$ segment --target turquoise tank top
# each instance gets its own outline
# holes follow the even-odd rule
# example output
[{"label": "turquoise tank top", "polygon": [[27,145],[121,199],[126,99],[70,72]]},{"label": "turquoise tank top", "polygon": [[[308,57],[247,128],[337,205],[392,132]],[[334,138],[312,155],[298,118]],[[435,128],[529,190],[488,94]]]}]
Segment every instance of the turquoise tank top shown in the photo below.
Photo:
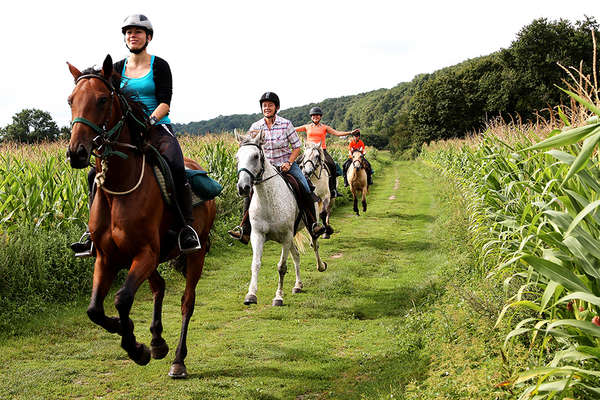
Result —
[{"label": "turquoise tank top", "polygon": [[[139,101],[145,105],[147,109],[146,112],[148,116],[157,108],[158,104],[155,93],[156,88],[154,80],[153,66],[155,57],[154,54],[151,58],[151,63],[149,72],[145,76],[138,78],[130,78],[125,75],[127,60],[126,58],[121,75],[122,77],[120,87],[126,92],[132,95],[135,100]],[[157,122],[157,124],[170,124],[171,122],[168,115]]]}]

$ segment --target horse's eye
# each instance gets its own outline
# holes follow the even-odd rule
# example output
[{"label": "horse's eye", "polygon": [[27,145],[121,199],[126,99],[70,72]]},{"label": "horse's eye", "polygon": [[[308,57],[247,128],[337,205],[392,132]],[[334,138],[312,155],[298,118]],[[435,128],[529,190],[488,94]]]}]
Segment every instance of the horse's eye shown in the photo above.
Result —
[{"label": "horse's eye", "polygon": [[72,99],[70,96],[67,100],[68,105],[71,106],[72,106]]},{"label": "horse's eye", "polygon": [[253,157],[254,160],[257,160],[258,159],[258,155],[256,153]]},{"label": "horse's eye", "polygon": [[98,106],[104,106],[108,100],[108,97],[102,97],[98,99]]}]

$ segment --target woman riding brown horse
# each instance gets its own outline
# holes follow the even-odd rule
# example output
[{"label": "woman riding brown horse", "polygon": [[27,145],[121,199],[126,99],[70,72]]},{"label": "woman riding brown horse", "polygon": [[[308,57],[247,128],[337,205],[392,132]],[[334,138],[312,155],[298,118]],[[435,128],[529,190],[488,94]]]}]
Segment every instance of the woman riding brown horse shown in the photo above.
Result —
[{"label": "woman riding brown horse", "polygon": [[[184,362],[187,352],[186,340],[188,325],[194,309],[196,285],[203,269],[204,259],[209,247],[209,235],[216,213],[214,200],[205,201],[193,210],[194,221],[192,225],[198,234],[202,249],[191,255],[181,255],[173,229],[178,227],[178,217],[172,209],[166,206],[146,155],[143,135],[147,132],[147,118],[136,103],[126,98],[119,89],[119,75],[113,72],[112,59],[107,55],[101,71],[80,71],[69,63],[69,69],[77,84],[69,98],[73,117],[71,137],[67,153],[72,168],[84,168],[89,165],[91,155],[95,155],[95,167],[98,172],[96,194],[90,208],[89,230],[96,250],[92,294],[87,313],[91,320],[111,332],[122,336],[121,345],[135,362],[141,365],[148,364],[151,356],[156,359],[165,358],[169,348],[161,335],[163,329],[161,319],[165,282],[157,270],[159,263],[180,256],[185,265],[186,286],[181,305],[182,324],[179,342],[169,375],[173,377],[186,377],[187,373]],[[131,320],[129,316],[136,291],[146,279],[154,296],[154,311],[150,329],[152,336],[150,348],[136,341]],[[125,283],[116,294],[115,302],[119,317],[106,317],[103,302],[119,269],[129,269]],[[198,164],[186,158],[186,167],[199,170]]]}]

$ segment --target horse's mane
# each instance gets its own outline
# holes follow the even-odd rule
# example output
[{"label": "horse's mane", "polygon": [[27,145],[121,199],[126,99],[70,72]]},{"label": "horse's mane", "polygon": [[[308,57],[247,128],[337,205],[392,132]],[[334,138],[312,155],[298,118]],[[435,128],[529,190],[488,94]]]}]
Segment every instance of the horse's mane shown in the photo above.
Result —
[{"label": "horse's mane", "polygon": [[[120,87],[121,75],[114,71],[108,80],[112,86],[116,94],[120,95],[128,104],[134,117],[139,121],[144,122],[148,121],[148,115],[146,114],[147,108],[143,103],[135,99],[133,94],[122,90]],[[131,135],[132,140],[137,141],[138,138],[145,137],[146,131],[132,118],[130,117],[125,120]],[[101,70],[93,67],[82,70],[82,74],[92,74],[104,78]]]}]

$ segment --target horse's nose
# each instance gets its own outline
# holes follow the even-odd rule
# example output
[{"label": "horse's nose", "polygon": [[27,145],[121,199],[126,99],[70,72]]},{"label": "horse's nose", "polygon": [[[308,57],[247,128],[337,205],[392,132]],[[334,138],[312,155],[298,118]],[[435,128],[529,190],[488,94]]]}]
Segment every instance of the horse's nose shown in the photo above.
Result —
[{"label": "horse's nose", "polygon": [[78,169],[84,168],[88,165],[89,155],[88,151],[83,144],[78,144],[74,151],[69,147],[67,151],[67,158],[69,161],[72,168],[80,168]]},{"label": "horse's nose", "polygon": [[250,189],[250,185],[246,184],[240,184],[238,183],[237,187],[238,193],[240,196],[245,197],[249,195]]}]

